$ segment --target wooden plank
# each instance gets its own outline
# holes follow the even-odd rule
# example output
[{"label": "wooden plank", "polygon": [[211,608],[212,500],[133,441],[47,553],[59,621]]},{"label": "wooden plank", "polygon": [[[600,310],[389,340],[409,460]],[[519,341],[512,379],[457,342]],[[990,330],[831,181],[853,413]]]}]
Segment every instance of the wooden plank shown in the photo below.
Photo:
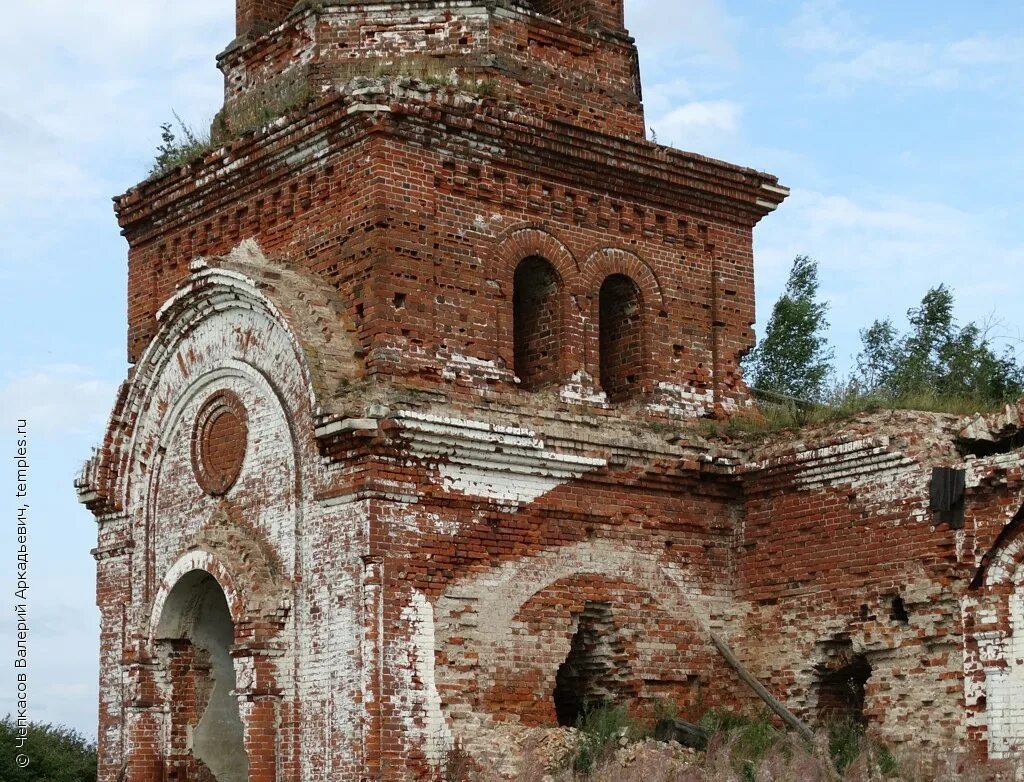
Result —
[{"label": "wooden plank", "polygon": [[785,723],[809,742],[813,742],[813,734],[811,730],[779,701],[772,696],[767,690],[742,664],[735,656],[726,642],[715,633],[711,633],[711,640],[719,652],[734,669],[740,677]]}]

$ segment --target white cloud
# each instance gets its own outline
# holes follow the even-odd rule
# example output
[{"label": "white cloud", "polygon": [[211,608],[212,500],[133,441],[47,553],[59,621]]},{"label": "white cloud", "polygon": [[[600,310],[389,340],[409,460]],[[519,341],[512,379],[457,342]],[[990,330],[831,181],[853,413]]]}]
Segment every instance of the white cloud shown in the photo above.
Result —
[{"label": "white cloud", "polygon": [[41,366],[7,378],[0,388],[0,408],[6,420],[26,419],[33,434],[44,435],[72,435],[87,434],[99,439],[115,400],[118,383],[109,379],[97,377],[94,371],[77,364]]},{"label": "white cloud", "polygon": [[1024,36],[1000,39],[985,35],[979,35],[955,42],[949,46],[946,53],[949,61],[964,65],[989,65],[1004,66],[1024,63]]},{"label": "white cloud", "polygon": [[848,59],[824,63],[815,70],[812,79],[834,89],[842,90],[860,82],[872,82],[910,88],[946,88],[958,85],[964,77],[963,72],[945,57],[942,50],[932,44],[901,41],[882,41],[871,45]]},{"label": "white cloud", "polygon": [[981,86],[1016,85],[1020,77],[1020,66],[1024,64],[1024,38],[1017,36],[1000,37],[980,35],[944,42],[933,37],[928,40],[893,39],[870,34],[863,20],[852,14],[841,0],[805,0],[792,20],[780,29],[781,37],[790,48],[816,55],[821,59],[811,68],[811,80],[834,91],[844,92],[864,83],[911,89],[947,89],[968,85]]},{"label": "white cloud", "polygon": [[0,111],[0,204],[19,204],[23,215],[27,204],[37,205],[43,209],[51,208],[55,201],[65,202],[70,196],[80,200],[101,198],[106,195],[92,176],[73,158],[61,154],[61,144],[44,126],[31,119],[19,119],[6,112]]},{"label": "white cloud", "polygon": [[781,37],[789,46],[806,51],[816,52],[839,53],[856,49],[863,36],[860,26],[854,17],[843,8],[839,0],[808,0],[802,4],[799,12],[781,31]]},{"label": "white cloud", "polygon": [[677,107],[651,122],[661,142],[683,149],[706,152],[720,149],[725,137],[732,137],[738,132],[742,110],[739,104],[728,100],[714,100],[712,101],[693,101]]},{"label": "white cloud", "polygon": [[645,85],[643,93],[645,110],[649,116],[662,116],[670,111],[682,101],[692,100],[695,96],[695,89],[688,79],[682,78],[677,78],[669,81]]},{"label": "white cloud", "polygon": [[[234,3],[199,0],[140,0],[133,2],[118,0],[93,0],[87,3],[69,2],[65,0],[35,0],[31,3],[18,3],[5,10],[5,25],[0,31],[0,43],[24,53],[38,52],[44,59],[75,60],[116,72],[126,65],[125,58],[148,60],[151,68],[199,56],[209,57],[214,53],[204,46],[211,32],[222,26],[225,19],[233,19]],[[14,53],[5,47],[4,57],[9,58]],[[60,52],[60,57],[54,58],[54,51]],[[218,43],[222,48],[229,40]]]},{"label": "white cloud", "polygon": [[[644,54],[661,57],[667,49],[694,62],[713,63],[731,66],[737,64],[737,23],[728,12],[723,0],[626,0],[626,25]],[[678,65],[678,57],[671,62]]]},{"label": "white cloud", "polygon": [[216,112],[222,80],[212,56],[231,40],[233,11],[230,3],[210,3],[205,0],[141,0],[131,3],[108,0],[72,4],[64,0],[39,0],[11,5],[0,28],[0,94],[4,95],[3,115],[0,119],[0,214],[7,220],[35,217],[98,202],[146,176],[146,161],[159,140],[159,124],[175,108],[191,121],[202,122]]}]

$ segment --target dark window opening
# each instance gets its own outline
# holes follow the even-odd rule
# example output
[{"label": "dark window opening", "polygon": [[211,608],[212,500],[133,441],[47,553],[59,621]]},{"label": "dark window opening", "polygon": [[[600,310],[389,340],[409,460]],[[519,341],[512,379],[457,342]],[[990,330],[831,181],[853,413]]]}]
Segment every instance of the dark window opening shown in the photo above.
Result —
[{"label": "dark window opening", "polygon": [[606,704],[613,704],[635,695],[630,680],[629,666],[623,642],[612,620],[610,604],[601,602],[588,602],[579,616],[577,628],[571,642],[569,654],[557,672],[554,699],[556,713],[559,726],[574,726],[583,713]]},{"label": "dark window opening", "polygon": [[904,624],[909,624],[909,617],[904,600],[901,596],[897,595],[892,598],[890,616],[890,620]]},{"label": "dark window opening", "polygon": [[635,390],[642,375],[643,363],[642,312],[640,290],[633,280],[624,275],[616,274],[607,277],[601,287],[599,306],[600,379],[602,388],[611,402],[618,402],[628,398]]},{"label": "dark window opening", "polygon": [[836,722],[866,726],[867,718],[865,714],[866,694],[866,685],[872,673],[872,668],[863,654],[849,654],[849,648],[847,644],[829,664],[838,666],[819,669],[818,692],[818,718],[821,723]]},{"label": "dark window opening", "polygon": [[939,521],[946,523],[953,529],[959,529],[963,527],[965,507],[966,473],[964,469],[938,467],[933,468],[930,486],[930,510],[936,514]]},{"label": "dark window opening", "polygon": [[962,454],[984,457],[1010,452],[1024,447],[1024,428],[999,436],[994,436],[990,439],[981,437],[971,438],[961,438],[958,443],[958,448]]},{"label": "dark window opening", "polygon": [[530,257],[521,262],[515,271],[513,297],[514,369],[524,388],[532,389],[557,380],[560,354],[560,314],[559,301],[560,283],[556,272],[548,261],[540,257]]}]

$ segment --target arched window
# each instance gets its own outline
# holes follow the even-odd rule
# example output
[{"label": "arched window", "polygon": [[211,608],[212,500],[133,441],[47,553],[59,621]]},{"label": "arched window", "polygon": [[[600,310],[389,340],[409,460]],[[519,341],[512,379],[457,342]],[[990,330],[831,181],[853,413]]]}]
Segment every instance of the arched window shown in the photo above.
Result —
[{"label": "arched window", "polygon": [[559,299],[560,281],[552,265],[542,257],[534,256],[521,261],[515,272],[513,302],[514,340],[514,369],[524,388],[531,389],[557,380],[560,349],[560,317]]},{"label": "arched window", "polygon": [[632,279],[623,274],[612,274],[605,279],[600,289],[599,312],[600,379],[602,388],[611,402],[618,402],[629,397],[638,386],[643,368],[642,311],[640,289]]}]

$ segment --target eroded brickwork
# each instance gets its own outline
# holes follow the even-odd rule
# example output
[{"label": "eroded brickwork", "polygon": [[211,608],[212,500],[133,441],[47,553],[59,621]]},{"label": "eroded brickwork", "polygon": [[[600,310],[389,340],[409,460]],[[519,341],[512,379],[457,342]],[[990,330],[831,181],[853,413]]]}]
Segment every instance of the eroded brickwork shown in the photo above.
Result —
[{"label": "eroded brickwork", "polygon": [[[183,168],[149,179],[117,200],[118,217],[129,243],[128,354],[133,366],[118,398],[104,442],[77,485],[98,521],[97,598],[101,612],[100,779],[157,782],[173,778],[296,782],[435,779],[456,743],[478,764],[515,779],[523,737],[573,721],[585,699],[619,700],[643,718],[667,701],[694,719],[706,708],[751,708],[758,702],[710,641],[718,634],[771,690],[810,723],[838,714],[900,742],[1007,756],[1024,739],[1020,626],[1023,620],[1021,409],[968,422],[926,414],[877,415],[815,431],[731,443],[703,435],[697,418],[730,414],[751,404],[737,364],[754,339],[752,230],[787,194],[772,176],[646,142],[633,47],[617,0],[473,4],[422,0],[413,2],[290,4],[239,2],[239,37],[219,59],[227,78],[221,147]],[[957,508],[932,508],[935,474],[964,478]],[[233,747],[237,762],[210,766],[209,740]],[[248,130],[244,119],[254,111],[282,115]],[[211,733],[213,709],[232,731]]]},{"label": "eroded brickwork", "polygon": [[254,36],[280,24],[294,7],[294,3],[289,0],[238,0],[236,7],[236,31],[239,36]]}]

